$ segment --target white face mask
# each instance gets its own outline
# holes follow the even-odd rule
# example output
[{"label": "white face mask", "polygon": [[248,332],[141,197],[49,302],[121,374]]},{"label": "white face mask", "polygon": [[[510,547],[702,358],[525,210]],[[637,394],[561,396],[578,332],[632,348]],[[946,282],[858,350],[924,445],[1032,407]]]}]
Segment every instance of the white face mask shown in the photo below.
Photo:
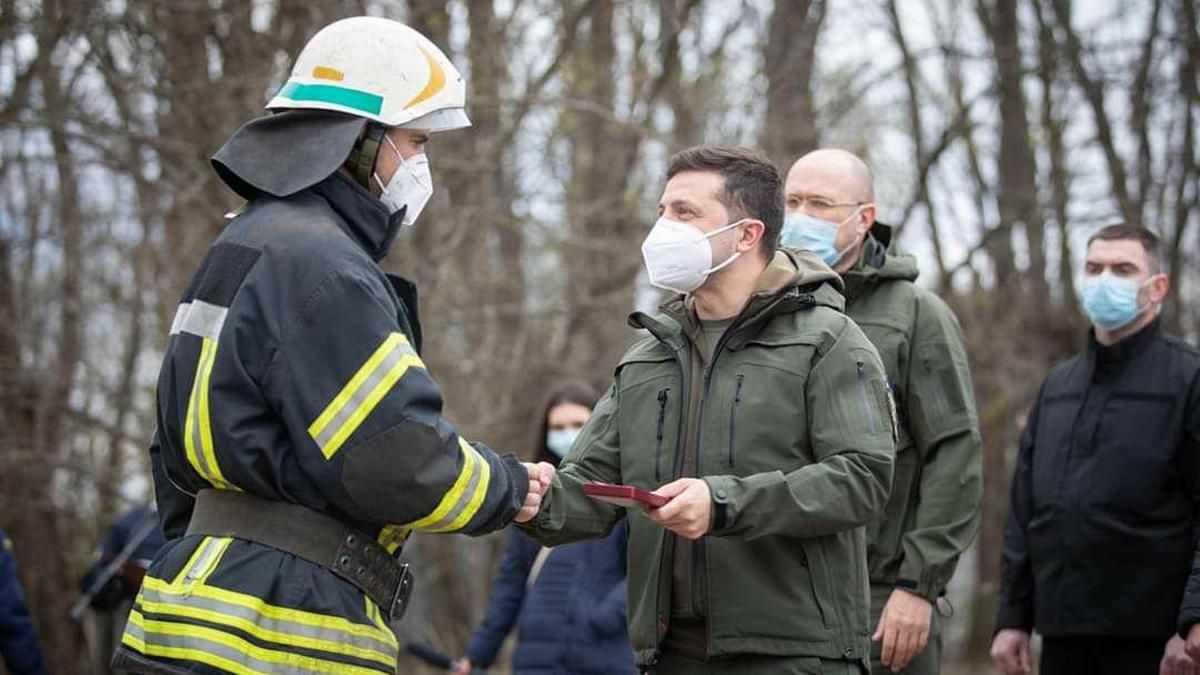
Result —
[{"label": "white face mask", "polygon": [[407,207],[401,225],[412,226],[432,195],[433,191],[430,167],[427,156],[423,153],[405,159],[390,138],[385,134],[383,138],[396,154],[399,164],[386,186],[376,173],[372,175],[382,191],[379,199],[393,214]]},{"label": "white face mask", "polygon": [[714,273],[734,262],[742,253],[737,251],[718,265],[713,265],[713,254],[710,239],[741,224],[742,219],[706,234],[691,225],[660,216],[642,245],[642,252],[650,283],[659,288],[680,293],[688,293],[698,288]]}]

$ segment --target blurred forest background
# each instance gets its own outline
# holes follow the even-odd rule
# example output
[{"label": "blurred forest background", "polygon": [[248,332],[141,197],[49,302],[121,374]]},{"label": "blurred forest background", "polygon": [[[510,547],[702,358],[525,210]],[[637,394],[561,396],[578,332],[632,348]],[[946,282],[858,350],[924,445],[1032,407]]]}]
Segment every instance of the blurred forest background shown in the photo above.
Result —
[{"label": "blurred forest background", "polygon": [[[15,541],[26,590],[55,673],[84,672],[81,630],[64,617],[93,548],[112,516],[149,495],[145,449],[153,424],[154,381],[169,322],[184,284],[238,200],[213,175],[206,160],[241,123],[259,115],[308,36],[333,19],[366,12],[405,20],[444,47],[468,78],[472,130],[436,137],[429,147],[437,193],[418,225],[399,240],[386,266],[420,284],[428,366],[445,390],[451,416],[469,436],[517,453],[531,447],[541,393],[560,378],[582,376],[603,385],[630,338],[623,315],[657,299],[642,277],[639,244],[651,223],[668,153],[701,142],[759,145],[785,170],[798,155],[825,144],[862,154],[875,168],[881,219],[900,227],[900,245],[921,257],[922,279],[955,307],[968,337],[985,445],[985,500],[981,534],[954,581],[946,651],[963,672],[985,672],[1008,485],[1019,423],[1048,366],[1081,346],[1085,332],[1074,290],[1085,236],[1099,226],[1120,220],[1144,224],[1163,236],[1174,284],[1164,315],[1167,327],[1195,341],[1200,333],[1200,186],[1197,1],[1191,0],[373,0],[0,0],[0,521]],[[456,655],[484,607],[501,540],[418,536],[405,553],[418,561],[418,598],[401,631]]]}]

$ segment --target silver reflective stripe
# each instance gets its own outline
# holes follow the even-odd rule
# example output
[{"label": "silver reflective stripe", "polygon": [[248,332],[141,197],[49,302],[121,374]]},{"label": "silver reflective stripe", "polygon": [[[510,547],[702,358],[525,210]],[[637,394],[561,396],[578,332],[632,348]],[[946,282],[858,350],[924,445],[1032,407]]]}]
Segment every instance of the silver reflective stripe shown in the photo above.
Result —
[{"label": "silver reflective stripe", "polygon": [[[141,599],[146,610],[156,614],[172,614],[169,608],[162,610],[145,606],[146,602],[168,605],[179,605],[216,612],[225,616],[250,622],[258,629],[332,643],[334,650],[340,645],[377,653],[373,656],[357,654],[358,658],[394,660],[397,650],[382,639],[377,640],[343,631],[330,629],[269,617],[250,608],[224,602],[196,594],[178,594],[146,588],[142,588]],[[236,621],[227,625],[237,628]],[[261,635],[263,639],[279,640]],[[226,623],[215,619],[213,623]]]},{"label": "silver reflective stripe", "polygon": [[218,538],[206,537],[201,545],[204,550],[195,558],[195,562],[185,571],[184,580],[193,581],[198,579],[202,576],[202,572],[210,567],[214,561],[214,558],[223,553],[225,546],[221,546],[224,540]]},{"label": "silver reflective stripe", "polygon": [[190,303],[182,303],[178,308],[171,329],[171,334],[187,333],[216,340],[218,337],[229,309],[199,300],[195,300]]},{"label": "silver reflective stripe", "polygon": [[[464,444],[464,461],[471,463],[471,474],[467,485],[454,507],[441,519],[423,529],[434,531],[443,530],[452,524],[466,508],[475,495],[484,472],[484,464],[486,460],[480,456],[471,446]],[[469,447],[470,454],[466,454]]]},{"label": "silver reflective stripe", "polygon": [[170,335],[175,335],[179,333],[185,317],[190,309],[191,305],[190,303],[181,303],[178,307],[173,319],[170,329]]},{"label": "silver reflective stripe", "polygon": [[[186,635],[156,631],[153,626],[148,630],[135,623],[135,614],[131,614],[124,635],[144,643],[148,655],[156,655],[153,647],[159,647],[176,650],[180,649],[200,652],[225,659],[256,673],[276,673],[281,672],[319,675],[323,672],[336,672],[331,669],[323,671],[304,668],[294,663],[279,663],[256,658],[246,651],[242,651],[215,639],[208,639],[201,635],[210,635],[219,631],[187,624],[173,624],[187,631]],[[252,647],[251,643],[229,635],[227,640]],[[162,654],[171,658],[182,658],[186,660],[196,660],[196,657],[169,654]],[[141,616],[143,622],[164,623]],[[287,652],[276,652],[283,656],[287,656]],[[338,662],[330,662],[331,666]]]},{"label": "silver reflective stripe", "polygon": [[386,378],[393,368],[406,356],[416,354],[415,350],[406,342],[399,342],[357,387],[352,395],[314,439],[322,449],[326,448],[346,423],[360,408],[377,385]]}]

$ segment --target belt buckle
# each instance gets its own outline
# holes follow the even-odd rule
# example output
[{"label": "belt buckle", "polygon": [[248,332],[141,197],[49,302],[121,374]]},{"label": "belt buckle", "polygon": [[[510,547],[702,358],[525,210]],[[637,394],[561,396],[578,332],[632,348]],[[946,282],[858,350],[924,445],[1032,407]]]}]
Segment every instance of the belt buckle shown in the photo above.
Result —
[{"label": "belt buckle", "polygon": [[400,564],[400,571],[399,580],[395,587],[391,601],[388,608],[388,622],[392,623],[400,621],[407,609],[413,591],[414,577],[408,562]]}]

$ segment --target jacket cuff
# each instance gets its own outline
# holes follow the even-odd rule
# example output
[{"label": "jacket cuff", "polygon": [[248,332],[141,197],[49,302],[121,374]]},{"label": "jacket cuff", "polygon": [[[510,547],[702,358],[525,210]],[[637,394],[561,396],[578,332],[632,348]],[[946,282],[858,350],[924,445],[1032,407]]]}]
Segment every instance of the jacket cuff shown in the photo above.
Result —
[{"label": "jacket cuff", "polygon": [[926,599],[931,602],[935,602],[945,589],[946,581],[938,570],[929,567],[921,568],[911,562],[911,557],[906,555],[897,579],[893,584],[894,587],[903,589]]},{"label": "jacket cuff", "polygon": [[1031,608],[1001,604],[997,612],[997,619],[993,635],[1004,629],[1014,629],[1031,633],[1034,627],[1033,614]]},{"label": "jacket cuff", "polygon": [[1177,629],[1180,637],[1186,640],[1191,629],[1195,625],[1200,623],[1200,607],[1184,607],[1181,611],[1179,616]]},{"label": "jacket cuff", "polygon": [[511,497],[503,507],[503,524],[511,523],[523,505],[529,489],[529,477],[528,472],[518,458],[510,453],[499,457],[510,479],[512,488]]},{"label": "jacket cuff", "polygon": [[943,589],[941,584],[936,584],[927,577],[921,580],[908,579],[901,577],[896,580],[893,585],[896,588],[902,589],[915,595],[923,598],[932,603],[937,601],[938,597],[942,594]]},{"label": "jacket cuff", "polygon": [[733,499],[735,480],[730,476],[709,476],[702,478],[709,486],[713,503],[708,534],[715,536],[726,534],[732,529],[736,515],[734,508]]},{"label": "jacket cuff", "polygon": [[492,664],[499,646],[487,645],[483,644],[481,640],[472,639],[464,651],[463,655],[470,660],[473,669],[488,669]]}]

